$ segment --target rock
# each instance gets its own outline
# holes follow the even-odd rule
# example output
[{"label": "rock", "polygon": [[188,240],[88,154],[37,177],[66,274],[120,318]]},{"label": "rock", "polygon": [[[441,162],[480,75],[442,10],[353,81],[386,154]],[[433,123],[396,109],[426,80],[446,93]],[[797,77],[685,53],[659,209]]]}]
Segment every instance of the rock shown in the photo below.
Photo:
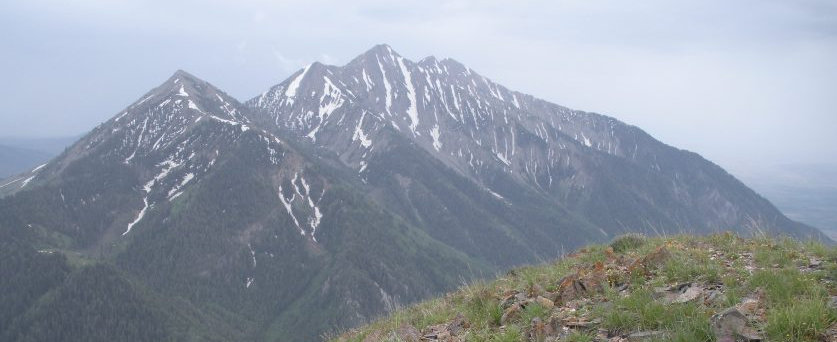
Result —
[{"label": "rock", "polygon": [[641,258],[636,260],[628,269],[630,271],[640,270],[646,273],[650,273],[651,271],[655,270],[661,266],[671,257],[671,253],[667,249],[665,246],[661,246],[651,253]]},{"label": "rock", "polygon": [[811,268],[821,268],[822,264],[822,260],[815,258],[810,258],[808,267]]},{"label": "rock", "polygon": [[595,270],[590,273],[586,274],[581,271],[565,276],[559,283],[558,297],[555,302],[565,303],[572,300],[585,297],[595,293],[600,293],[604,290],[602,283],[606,280],[604,272],[600,270]]},{"label": "rock", "polygon": [[705,295],[705,288],[699,285],[695,285],[691,283],[685,283],[666,288],[659,288],[655,289],[655,294],[660,300],[662,302],[666,304],[677,303],[684,303],[692,301]]},{"label": "rock", "polygon": [[764,304],[764,295],[763,290],[759,289],[747,297],[742,300],[735,308],[749,319],[754,320],[762,320],[766,314],[766,307]]},{"label": "rock", "polygon": [[827,328],[822,341],[829,342],[837,342],[837,322],[835,322],[828,328]]},{"label": "rock", "polygon": [[454,319],[449,325],[448,323],[447,329],[452,336],[458,336],[462,331],[471,325],[465,320],[464,316],[460,313]]},{"label": "rock", "polygon": [[397,329],[396,334],[399,341],[408,342],[419,342],[421,339],[421,334],[416,328],[411,325],[403,325]]},{"label": "rock", "polygon": [[505,325],[509,322],[519,317],[522,307],[519,303],[515,303],[506,309],[501,317],[500,321],[501,325]]},{"label": "rock", "polygon": [[439,324],[431,326],[426,328],[422,336],[422,340],[440,340],[445,337],[450,337],[449,331],[447,333],[447,325],[443,324]]},{"label": "rock", "polygon": [[629,284],[627,283],[622,283],[624,284],[619,284],[619,285],[615,287],[616,292],[621,292],[625,291],[629,288]]},{"label": "rock", "polygon": [[712,316],[711,322],[711,326],[717,342],[757,341],[761,341],[762,339],[758,332],[747,326],[748,321],[745,315],[735,308],[730,308]]},{"label": "rock", "polygon": [[504,297],[501,301],[501,307],[505,310],[514,304],[524,302],[526,299],[526,294],[519,292],[511,292]]},{"label": "rock", "polygon": [[751,342],[756,342],[763,341],[763,337],[761,335],[756,329],[749,327],[745,326],[740,330],[736,332],[736,341]]},{"label": "rock", "polygon": [[550,310],[554,307],[554,303],[553,300],[551,300],[545,297],[541,296],[540,296],[536,298],[536,302],[546,309]]},{"label": "rock", "polygon": [[684,303],[692,301],[703,295],[704,291],[704,288],[700,286],[690,286],[682,293],[674,299],[673,303]]},{"label": "rock", "polygon": [[381,341],[386,339],[382,336],[383,334],[382,332],[375,330],[377,331],[373,331],[366,336],[363,340],[362,342],[376,342]]},{"label": "rock", "polygon": [[705,295],[704,302],[707,306],[711,306],[722,302],[725,301],[726,297],[724,293],[719,290],[715,289],[711,289],[713,290],[708,290]]},{"label": "rock", "polygon": [[626,338],[627,341],[645,341],[653,339],[658,338],[664,335],[664,332],[660,331],[645,331],[643,332],[636,332],[628,335]]},{"label": "rock", "polygon": [[549,336],[553,334],[553,330],[551,326],[543,322],[539,317],[534,317],[530,323],[529,336],[529,341],[536,341],[540,342],[545,340]]},{"label": "rock", "polygon": [[571,316],[569,317],[565,317],[562,321],[563,326],[571,328],[579,328],[583,329],[588,330],[601,322],[599,319],[589,320],[585,317],[581,317]]},{"label": "rock", "polygon": [[535,285],[529,286],[526,290],[526,295],[530,298],[538,297],[539,296],[546,292],[545,291],[541,285],[537,284],[533,284]]}]

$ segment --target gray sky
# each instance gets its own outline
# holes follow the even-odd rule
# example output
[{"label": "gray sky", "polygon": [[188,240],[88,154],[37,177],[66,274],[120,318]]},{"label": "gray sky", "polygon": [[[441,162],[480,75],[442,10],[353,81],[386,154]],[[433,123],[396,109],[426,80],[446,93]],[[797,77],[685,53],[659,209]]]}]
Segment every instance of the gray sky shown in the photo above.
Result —
[{"label": "gray sky", "polygon": [[375,0],[335,1],[215,1],[7,0],[0,3],[0,103],[0,136],[45,136],[81,134],[107,119],[181,68],[215,84],[240,100],[250,99],[313,60],[340,65],[378,43],[387,43],[407,58],[416,60],[428,55],[454,58],[505,86],[573,108],[606,114],[642,128],[667,144],[697,152],[727,168],[738,169],[780,163],[837,162],[837,2],[832,0],[538,1],[407,1]]}]

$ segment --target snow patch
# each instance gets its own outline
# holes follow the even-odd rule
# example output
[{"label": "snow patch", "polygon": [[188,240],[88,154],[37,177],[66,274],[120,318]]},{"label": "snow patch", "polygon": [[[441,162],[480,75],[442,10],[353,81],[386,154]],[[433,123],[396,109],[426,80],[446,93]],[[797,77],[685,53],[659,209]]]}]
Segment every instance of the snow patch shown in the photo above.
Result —
[{"label": "snow patch", "polygon": [[486,188],[487,191],[494,196],[499,199],[504,199],[504,197],[499,194],[488,188]]},{"label": "snow patch", "polygon": [[32,174],[33,173],[38,171],[47,165],[49,163],[45,163],[43,164],[38,166],[31,170]]},{"label": "snow patch", "polygon": [[308,71],[311,66],[311,64],[310,64],[304,68],[301,74],[294,79],[288,86],[284,94],[288,97],[295,97],[296,95],[297,90],[299,87],[301,82],[304,78]]},{"label": "snow patch", "polygon": [[297,219],[293,213],[291,205],[295,197],[295,195],[289,200],[285,200],[283,193],[282,188],[280,185],[278,189],[279,191],[278,196],[281,202],[292,219],[294,223],[300,231],[301,235],[305,236],[305,231],[301,227]]},{"label": "snow patch", "polygon": [[138,134],[137,143],[134,150],[131,155],[124,160],[125,165],[130,163],[130,162],[134,157],[142,142],[143,136],[147,127],[148,117],[146,117],[143,123],[143,126],[139,135]]},{"label": "snow patch", "polygon": [[584,143],[584,145],[588,147],[591,147],[592,145],[591,141],[585,136],[583,132],[581,133]]},{"label": "snow patch", "polygon": [[168,192],[168,199],[169,201],[173,200],[182,194],[182,191],[179,191],[180,189],[192,180],[195,176],[193,173],[187,173],[179,184],[173,188]]},{"label": "snow patch", "polygon": [[0,185],[0,188],[2,188],[17,182],[23,179],[24,178],[18,178],[2,185]]},{"label": "snow patch", "polygon": [[189,95],[185,90],[183,85],[181,83],[181,87],[180,87],[177,95],[185,97],[188,97]]},{"label": "snow patch", "polygon": [[380,70],[382,74],[382,77],[385,89],[385,101],[386,105],[385,110],[386,108],[387,113],[391,114],[392,97],[391,88],[386,76],[386,73],[379,59],[377,61]]},{"label": "snow patch", "polygon": [[499,153],[496,153],[497,158],[501,161],[508,166],[512,165],[511,164],[511,162],[502,154],[498,152]]},{"label": "snow patch", "polygon": [[403,61],[403,58],[399,57],[397,60],[402,73],[404,77],[405,85],[407,89],[407,94],[410,104],[407,110],[407,114],[411,121],[410,128],[413,133],[416,134],[416,129],[419,123],[417,108],[416,94],[415,89],[412,82],[411,75],[410,71],[406,67]]},{"label": "snow patch", "polygon": [[255,268],[257,265],[256,255],[250,243],[248,243],[248,248],[250,252],[252,260],[253,267]]},{"label": "snow patch", "polygon": [[371,138],[370,140],[362,129],[362,124],[366,114],[366,111],[363,111],[361,117],[358,121],[352,139],[354,141],[360,141],[361,146],[366,148],[370,147],[372,144]]},{"label": "snow patch", "polygon": [[431,129],[430,134],[431,135],[433,142],[433,147],[438,151],[440,151],[442,144],[440,140],[440,132],[438,124],[437,124]]},{"label": "snow patch", "polygon": [[37,175],[33,175],[33,176],[27,178],[21,183],[20,188],[22,188],[26,186],[30,181],[34,179]]}]

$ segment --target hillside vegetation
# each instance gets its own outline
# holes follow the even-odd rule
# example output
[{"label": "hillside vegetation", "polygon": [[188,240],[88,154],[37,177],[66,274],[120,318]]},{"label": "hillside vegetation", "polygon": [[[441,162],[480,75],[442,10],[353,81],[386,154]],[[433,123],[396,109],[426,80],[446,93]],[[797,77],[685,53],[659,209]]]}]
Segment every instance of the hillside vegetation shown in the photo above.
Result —
[{"label": "hillside vegetation", "polygon": [[336,341],[673,341],[837,341],[837,249],[814,242],[799,242],[789,239],[776,240],[765,238],[745,239],[728,233],[702,237],[684,236],[653,238],[632,235],[620,237],[608,245],[597,245],[584,248],[553,263],[516,269],[493,281],[468,285],[449,295],[400,310],[381,320],[332,338]]}]

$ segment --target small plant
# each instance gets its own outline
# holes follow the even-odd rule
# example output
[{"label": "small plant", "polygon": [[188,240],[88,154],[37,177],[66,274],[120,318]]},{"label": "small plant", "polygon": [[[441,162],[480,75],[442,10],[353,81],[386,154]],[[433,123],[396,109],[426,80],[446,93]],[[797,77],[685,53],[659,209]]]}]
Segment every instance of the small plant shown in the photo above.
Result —
[{"label": "small plant", "polygon": [[521,318],[521,322],[528,323],[532,321],[536,316],[542,320],[546,320],[548,318],[549,310],[537,303],[533,303],[526,306],[522,313]]},{"label": "small plant", "polygon": [[573,342],[590,342],[594,341],[594,335],[587,333],[576,331],[575,331],[565,337],[562,341]]},{"label": "small plant", "polygon": [[516,326],[509,326],[505,331],[505,332],[497,334],[493,340],[497,342],[518,342],[523,341],[522,333],[520,329]]},{"label": "small plant", "polygon": [[612,248],[615,253],[624,253],[624,252],[636,249],[644,245],[647,239],[645,236],[638,234],[626,234],[616,238],[610,243],[610,247]]},{"label": "small plant", "polygon": [[465,315],[469,322],[483,323],[487,326],[499,326],[501,317],[503,312],[498,301],[488,288],[481,287],[470,294],[464,305],[465,311],[464,309]]}]

